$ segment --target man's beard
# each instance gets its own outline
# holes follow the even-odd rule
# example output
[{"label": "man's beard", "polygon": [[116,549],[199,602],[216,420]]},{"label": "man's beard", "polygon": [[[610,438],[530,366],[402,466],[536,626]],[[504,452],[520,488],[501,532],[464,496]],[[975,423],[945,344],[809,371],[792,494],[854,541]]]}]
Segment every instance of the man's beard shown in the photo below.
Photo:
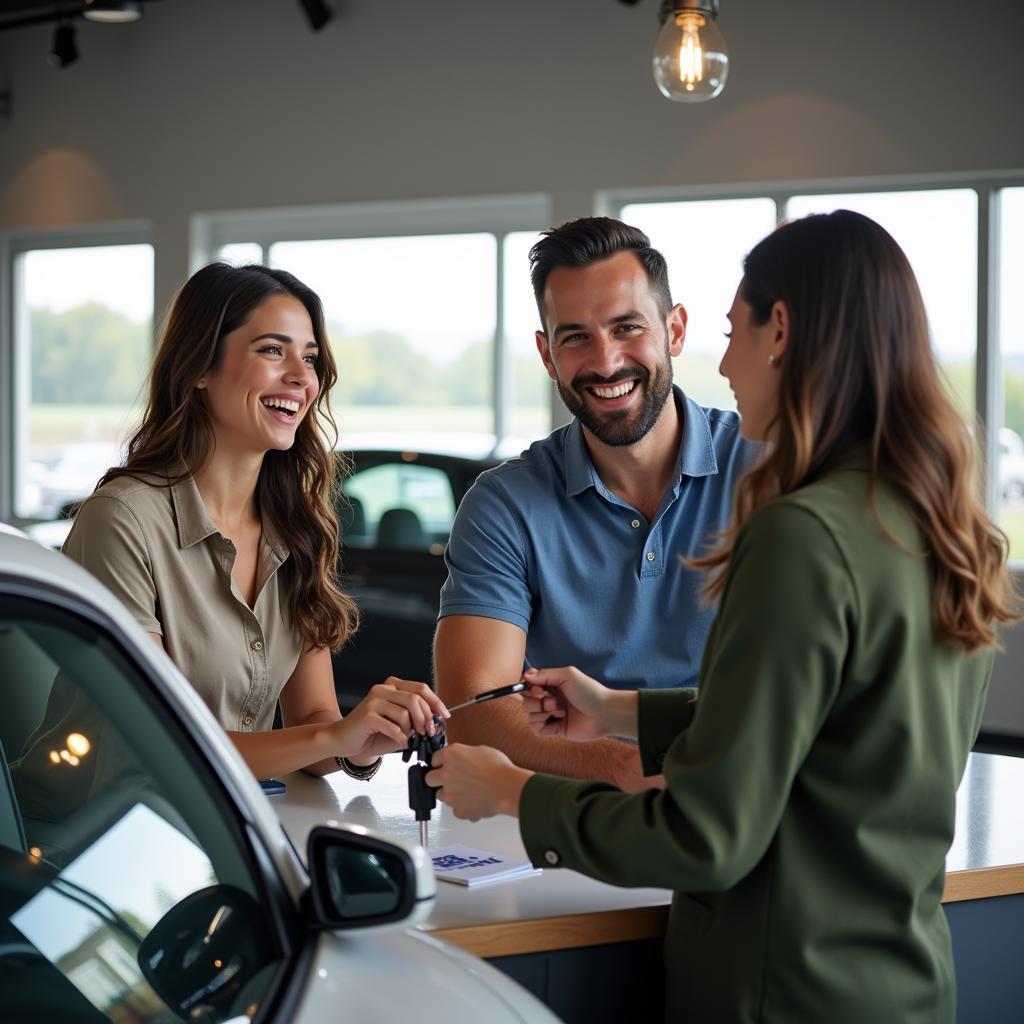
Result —
[{"label": "man's beard", "polygon": [[[672,391],[672,364],[667,356],[665,362],[657,368],[653,376],[643,366],[632,370],[624,369],[606,378],[589,374],[577,376],[569,387],[556,380],[558,392],[567,408],[598,440],[609,446],[628,446],[636,443],[648,434],[657,421]],[[611,386],[623,380],[637,380],[636,387],[642,389],[642,403],[637,413],[627,409],[601,412],[592,408],[578,392],[589,386]]]}]

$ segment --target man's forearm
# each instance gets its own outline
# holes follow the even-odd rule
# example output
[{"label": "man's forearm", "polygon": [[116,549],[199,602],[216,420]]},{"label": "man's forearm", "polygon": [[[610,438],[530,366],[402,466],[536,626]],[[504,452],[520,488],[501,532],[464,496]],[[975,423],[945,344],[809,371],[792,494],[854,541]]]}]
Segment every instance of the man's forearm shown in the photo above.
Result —
[{"label": "man's forearm", "polygon": [[520,703],[501,705],[496,701],[459,711],[448,724],[448,736],[454,742],[491,746],[503,751],[520,767],[568,777],[609,782],[626,790],[634,791],[658,785],[658,779],[644,778],[638,749],[635,745],[617,740],[605,739],[582,743],[536,735],[530,728]]}]

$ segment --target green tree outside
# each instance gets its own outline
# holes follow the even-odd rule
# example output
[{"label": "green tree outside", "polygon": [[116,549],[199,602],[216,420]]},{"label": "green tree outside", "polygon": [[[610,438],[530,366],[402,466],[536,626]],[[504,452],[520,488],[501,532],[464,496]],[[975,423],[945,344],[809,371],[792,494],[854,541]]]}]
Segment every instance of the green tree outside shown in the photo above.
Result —
[{"label": "green tree outside", "polygon": [[151,329],[148,323],[137,323],[99,303],[89,303],[58,313],[46,308],[31,310],[30,326],[32,343],[31,394],[33,403],[112,404],[126,405],[134,402],[138,396],[149,366]]}]

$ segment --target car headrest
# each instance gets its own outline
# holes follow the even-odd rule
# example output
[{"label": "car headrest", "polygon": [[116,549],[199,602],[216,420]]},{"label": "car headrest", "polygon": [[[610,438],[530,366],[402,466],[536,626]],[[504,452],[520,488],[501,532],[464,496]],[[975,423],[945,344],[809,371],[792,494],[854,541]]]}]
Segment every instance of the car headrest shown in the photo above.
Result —
[{"label": "car headrest", "polygon": [[379,548],[386,548],[404,550],[427,550],[429,546],[428,540],[418,516],[413,510],[402,507],[387,509],[381,516],[378,526],[377,544]]}]

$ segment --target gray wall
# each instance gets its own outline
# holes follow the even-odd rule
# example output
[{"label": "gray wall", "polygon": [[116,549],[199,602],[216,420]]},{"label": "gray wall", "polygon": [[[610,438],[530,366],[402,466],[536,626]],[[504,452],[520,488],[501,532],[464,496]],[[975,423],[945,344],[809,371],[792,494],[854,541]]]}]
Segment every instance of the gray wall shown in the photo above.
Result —
[{"label": "gray wall", "polygon": [[158,250],[158,303],[167,299],[186,266],[188,215],[194,211],[377,199],[544,191],[552,194],[557,219],[590,212],[595,190],[604,188],[994,170],[1024,167],[1024,136],[1019,127],[1024,74],[1019,45],[1024,29],[1024,6],[1017,0],[862,0],[724,0],[720,22],[734,58],[726,92],[713,103],[688,107],[663,101],[652,84],[648,56],[657,29],[655,0],[630,8],[611,0],[338,0],[339,17],[317,36],[310,32],[292,0],[159,0],[136,26],[79,25],[80,63],[58,73],[44,62],[52,29],[47,25],[0,35],[0,80],[13,88],[13,118],[0,131],[0,230],[128,218],[148,218]]},{"label": "gray wall", "polygon": [[[1021,102],[1024,97],[1024,5],[1018,0],[861,0],[723,0],[720,24],[733,53],[729,83],[719,100],[692,108],[663,101],[652,84],[648,56],[657,29],[655,0],[630,8],[611,0],[336,0],[340,16],[319,35],[310,33],[293,0],[160,0],[137,26],[79,25],[80,63],[59,73],[44,63],[52,29],[47,26],[0,34],[0,83],[13,89],[13,115],[0,129],[0,231],[49,228],[125,219],[147,220],[157,249],[157,303],[162,306],[187,270],[189,217],[199,211],[410,198],[547,191],[557,220],[590,212],[599,189],[997,171],[1024,168]],[[992,708],[1024,735],[1024,696],[1015,676],[1024,656],[1024,630],[1016,631],[998,665]]]}]

